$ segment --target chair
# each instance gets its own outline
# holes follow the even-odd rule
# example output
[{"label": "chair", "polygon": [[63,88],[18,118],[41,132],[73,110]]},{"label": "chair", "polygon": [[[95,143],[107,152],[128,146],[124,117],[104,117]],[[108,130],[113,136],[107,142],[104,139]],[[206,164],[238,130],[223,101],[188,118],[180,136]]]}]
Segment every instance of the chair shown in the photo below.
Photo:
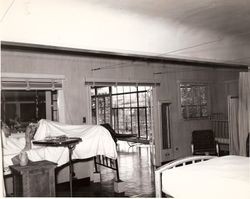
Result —
[{"label": "chair", "polygon": [[192,132],[192,140],[191,147],[193,156],[194,155],[215,155],[219,156],[219,147],[218,143],[216,143],[214,135],[214,132],[211,130],[197,130]]}]

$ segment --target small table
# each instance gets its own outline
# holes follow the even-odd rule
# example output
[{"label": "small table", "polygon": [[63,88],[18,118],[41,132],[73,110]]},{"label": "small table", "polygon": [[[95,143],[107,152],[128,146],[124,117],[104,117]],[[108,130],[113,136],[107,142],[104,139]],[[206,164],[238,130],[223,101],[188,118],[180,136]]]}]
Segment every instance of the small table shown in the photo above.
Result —
[{"label": "small table", "polygon": [[54,171],[56,167],[57,164],[46,160],[42,160],[44,161],[30,162],[25,166],[15,165],[13,165],[9,167],[13,175],[13,179],[14,197],[55,197],[55,178]]},{"label": "small table", "polygon": [[78,143],[82,141],[82,139],[78,137],[68,137],[62,136],[64,137],[59,136],[57,137],[53,137],[49,139],[39,140],[37,141],[33,141],[33,144],[49,146],[56,147],[60,146],[67,147],[68,147],[69,151],[69,169],[70,191],[70,195],[72,198],[72,179],[73,171],[72,158],[72,154],[75,147]]}]

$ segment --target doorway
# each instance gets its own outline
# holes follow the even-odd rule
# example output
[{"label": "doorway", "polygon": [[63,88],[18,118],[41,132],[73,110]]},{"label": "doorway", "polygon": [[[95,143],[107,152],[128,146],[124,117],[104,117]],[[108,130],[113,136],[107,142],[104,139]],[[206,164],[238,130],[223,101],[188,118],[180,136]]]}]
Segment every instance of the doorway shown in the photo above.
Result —
[{"label": "doorway", "polygon": [[151,139],[152,135],[152,86],[91,86],[91,98],[92,120],[92,124],[98,124],[109,123],[117,133],[122,134],[136,134],[136,138],[148,140]]}]

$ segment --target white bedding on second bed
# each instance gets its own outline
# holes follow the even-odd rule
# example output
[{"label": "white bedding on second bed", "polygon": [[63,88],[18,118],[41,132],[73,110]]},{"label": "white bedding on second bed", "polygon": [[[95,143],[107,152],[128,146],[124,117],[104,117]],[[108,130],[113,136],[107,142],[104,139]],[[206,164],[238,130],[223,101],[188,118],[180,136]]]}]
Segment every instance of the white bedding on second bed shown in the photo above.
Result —
[{"label": "white bedding on second bed", "polygon": [[[76,145],[76,147],[73,152],[72,159],[84,159],[96,156],[97,155],[104,155],[109,158],[116,159],[117,157],[116,145],[113,139],[108,130],[101,126],[97,125],[69,125],[51,121],[47,120],[40,120],[38,129],[34,137],[35,140],[41,140],[48,136],[54,136],[65,135],[69,137],[78,137],[82,138],[82,142]],[[31,161],[48,160],[57,163],[59,166],[68,162],[69,158],[68,149],[67,147],[48,147],[36,145],[32,145],[32,150],[27,151],[28,157]],[[4,157],[4,167],[6,167],[13,164],[11,160],[15,155],[19,154],[25,145],[25,137],[18,138],[14,138],[10,137],[5,140],[3,151]]]},{"label": "white bedding on second bed", "polygon": [[249,199],[250,197],[250,158],[238,156],[223,156],[225,157],[214,158],[210,160],[194,164],[167,170],[163,172],[162,177],[162,188],[163,192],[172,196],[175,198],[193,198],[201,199],[210,198],[228,199],[232,198]]}]

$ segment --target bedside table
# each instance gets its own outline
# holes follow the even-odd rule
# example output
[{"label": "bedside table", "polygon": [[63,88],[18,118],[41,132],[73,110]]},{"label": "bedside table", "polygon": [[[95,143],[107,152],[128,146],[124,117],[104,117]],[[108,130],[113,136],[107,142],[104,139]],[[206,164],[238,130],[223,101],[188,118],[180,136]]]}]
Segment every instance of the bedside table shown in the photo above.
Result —
[{"label": "bedside table", "polygon": [[10,169],[13,175],[13,179],[14,197],[55,197],[55,178],[54,171],[57,164],[49,161],[43,160],[45,161],[29,162],[27,166],[14,165],[10,166]]}]

